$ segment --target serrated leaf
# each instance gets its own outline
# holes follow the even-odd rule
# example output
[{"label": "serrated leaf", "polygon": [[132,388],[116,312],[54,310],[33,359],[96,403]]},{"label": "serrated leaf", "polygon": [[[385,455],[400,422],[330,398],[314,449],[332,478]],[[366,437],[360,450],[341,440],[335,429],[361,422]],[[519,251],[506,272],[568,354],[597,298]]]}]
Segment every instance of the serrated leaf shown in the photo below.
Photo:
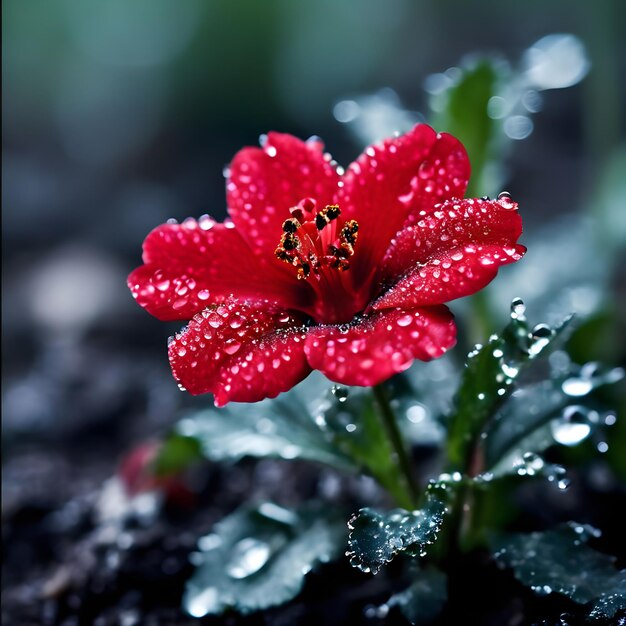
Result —
[{"label": "serrated leaf", "polygon": [[414,580],[411,585],[401,592],[392,595],[385,605],[390,608],[397,607],[407,620],[414,626],[419,626],[430,624],[441,612],[447,600],[447,577],[442,571],[432,566],[417,570],[414,574]]},{"label": "serrated leaf", "polygon": [[590,616],[612,618],[618,610],[626,609],[626,570],[618,571],[614,566],[615,558],[599,552],[588,546],[587,541],[598,532],[589,527],[574,522],[558,529],[542,532],[501,536],[491,542],[494,557],[500,565],[512,568],[516,578],[539,594],[545,595],[553,592],[565,595],[575,602],[590,605]]},{"label": "serrated leaf", "polygon": [[442,499],[429,492],[424,505],[421,509],[410,511],[403,509],[396,509],[386,512],[380,512],[370,508],[362,509],[350,519],[348,526],[350,530],[348,555],[352,565],[366,572],[377,573],[384,564],[389,563],[398,553],[405,553],[411,556],[426,556],[427,546],[435,541],[442,526],[447,509]]},{"label": "serrated leaf", "polygon": [[448,422],[448,457],[453,470],[464,470],[469,463],[468,455],[488,423],[515,389],[515,383],[522,371],[533,361],[549,352],[561,337],[571,318],[567,319],[554,330],[543,324],[537,325],[531,331],[525,317],[525,308],[521,300],[515,299],[511,306],[511,319],[500,335],[492,335],[486,345],[478,345],[468,356],[460,387],[456,397],[455,408]]},{"label": "serrated leaf", "polygon": [[183,604],[188,613],[196,617],[221,614],[230,607],[242,613],[249,613],[284,603],[296,596],[302,588],[306,574],[317,566],[340,556],[345,544],[346,534],[345,522],[341,516],[318,505],[305,505],[296,510],[286,509],[271,503],[265,503],[253,508],[242,508],[216,524],[212,533],[200,539],[198,545],[200,552],[194,555],[198,567],[186,587]]}]

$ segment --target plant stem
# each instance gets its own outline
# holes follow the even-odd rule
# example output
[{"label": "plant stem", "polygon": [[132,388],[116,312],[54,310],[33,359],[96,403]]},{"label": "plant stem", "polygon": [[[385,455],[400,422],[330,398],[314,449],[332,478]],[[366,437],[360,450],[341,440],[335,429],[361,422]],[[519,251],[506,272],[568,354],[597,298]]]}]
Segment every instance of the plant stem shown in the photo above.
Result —
[{"label": "plant stem", "polygon": [[405,447],[405,443],[398,426],[396,416],[390,403],[385,389],[381,383],[372,387],[374,396],[380,410],[379,415],[393,450],[395,454],[398,467],[402,474],[406,483],[405,487],[408,491],[409,498],[413,505],[416,505],[418,500],[418,489],[413,477],[410,461]]}]

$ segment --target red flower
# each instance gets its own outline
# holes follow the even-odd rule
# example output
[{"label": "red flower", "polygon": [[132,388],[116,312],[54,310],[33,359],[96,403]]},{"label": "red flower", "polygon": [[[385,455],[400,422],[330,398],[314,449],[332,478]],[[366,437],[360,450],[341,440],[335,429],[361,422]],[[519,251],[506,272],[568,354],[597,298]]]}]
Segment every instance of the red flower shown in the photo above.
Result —
[{"label": "red flower", "polygon": [[139,304],[161,320],[192,319],[188,326],[169,343],[169,357],[175,379],[193,394],[212,392],[219,407],[232,400],[250,402],[274,396],[292,387],[316,368],[333,381],[350,385],[374,385],[407,368],[414,359],[428,360],[440,356],[455,343],[456,330],[451,313],[442,303],[479,291],[495,277],[498,267],[520,259],[526,249],[516,243],[523,229],[516,205],[505,193],[498,200],[462,198],[471,172],[466,152],[458,139],[420,124],[410,132],[366,149],[344,174],[323,151],[323,144],[316,139],[305,142],[287,134],[269,133],[261,148],[247,147],[237,153],[231,165],[226,189],[230,218],[220,224],[207,217],[157,227],[144,241],[143,265],[130,274],[128,283]]}]

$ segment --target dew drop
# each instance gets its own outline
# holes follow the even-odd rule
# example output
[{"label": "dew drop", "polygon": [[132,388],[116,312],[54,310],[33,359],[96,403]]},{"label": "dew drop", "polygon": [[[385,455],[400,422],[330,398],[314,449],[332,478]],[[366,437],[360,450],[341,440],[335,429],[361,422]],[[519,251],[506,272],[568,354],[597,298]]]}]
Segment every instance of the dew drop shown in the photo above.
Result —
[{"label": "dew drop", "polygon": [[566,408],[560,417],[550,422],[550,427],[553,437],[557,443],[567,446],[575,446],[586,438],[591,433],[590,418],[590,411],[582,406],[574,405]]},{"label": "dew drop", "polygon": [[572,377],[574,378],[569,378],[564,381],[561,386],[563,392],[568,395],[574,397],[581,397],[586,395],[592,391],[593,387],[593,382],[589,379]]},{"label": "dew drop", "polygon": [[522,299],[517,297],[512,300],[510,309],[511,313],[511,319],[518,319],[523,320],[525,315],[526,307]]},{"label": "dew drop", "polygon": [[413,316],[410,314],[406,314],[399,317],[396,321],[397,325],[401,327],[406,327],[410,325],[413,320]]},{"label": "dew drop", "polygon": [[238,579],[244,579],[258,572],[267,562],[271,554],[270,546],[266,542],[253,538],[246,538],[239,541],[232,550],[230,559],[225,568],[226,572],[231,578]]},{"label": "dew drop", "polygon": [[209,298],[210,294],[209,290],[204,289],[200,290],[197,294],[197,298],[200,300],[205,301]]},{"label": "dew drop", "polygon": [[512,200],[509,192],[504,191],[499,194],[497,198],[497,202],[503,209],[508,210],[513,210],[517,208],[517,203]]},{"label": "dew drop", "polygon": [[537,324],[532,330],[531,336],[533,342],[529,348],[529,353],[534,356],[538,354],[549,344],[553,334],[552,329],[546,324]]},{"label": "dew drop", "polygon": [[339,385],[332,385],[331,392],[335,397],[338,401],[342,403],[347,401],[349,393],[349,391],[347,387]]},{"label": "dew drop", "polygon": [[234,355],[241,347],[241,343],[235,340],[231,339],[224,343],[223,349],[226,354],[230,355]]}]

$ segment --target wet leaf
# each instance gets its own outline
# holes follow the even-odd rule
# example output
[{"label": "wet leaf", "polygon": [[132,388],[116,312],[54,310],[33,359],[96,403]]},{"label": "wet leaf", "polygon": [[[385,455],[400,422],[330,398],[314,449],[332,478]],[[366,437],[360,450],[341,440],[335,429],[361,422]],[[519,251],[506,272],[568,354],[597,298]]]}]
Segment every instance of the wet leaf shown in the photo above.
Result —
[{"label": "wet leaf", "polygon": [[398,553],[405,553],[410,556],[426,556],[427,547],[435,541],[442,526],[447,509],[442,499],[429,490],[424,506],[420,510],[411,511],[396,509],[386,512],[380,512],[370,508],[362,509],[350,519],[348,525],[350,529],[348,554],[352,565],[366,572],[377,573],[384,564],[389,563]]},{"label": "wet leaf", "polygon": [[456,397],[455,407],[448,421],[448,457],[453,469],[464,470],[469,464],[468,456],[488,423],[515,389],[515,384],[520,374],[531,362],[544,355],[558,343],[571,318],[566,319],[554,330],[544,324],[538,324],[531,329],[526,320],[524,303],[518,298],[512,301],[510,322],[499,335],[492,335],[486,345],[477,345],[468,356],[460,387]]},{"label": "wet leaf", "polygon": [[356,466],[364,469],[371,475],[401,504],[409,506],[411,502],[403,476],[394,459],[394,453],[377,412],[379,410],[369,389],[333,386],[334,402],[329,402],[328,407],[323,414],[324,426],[337,449],[348,456]]},{"label": "wet leaf", "polygon": [[502,536],[492,541],[493,556],[500,565],[512,568],[516,578],[539,594],[560,593],[580,604],[589,604],[591,618],[612,618],[618,610],[626,609],[626,570],[619,571],[614,567],[615,559],[588,546],[586,541],[599,534],[594,528],[575,523],[571,523],[558,529],[542,532]]},{"label": "wet leaf", "polygon": [[390,608],[397,607],[407,620],[414,626],[419,626],[429,624],[440,614],[447,600],[447,577],[442,571],[434,567],[430,566],[419,570],[414,573],[414,582],[403,591],[395,594],[387,601],[386,606]]},{"label": "wet leaf", "polygon": [[226,407],[219,409],[212,408],[194,413],[180,421],[176,429],[179,435],[195,438],[200,443],[203,456],[214,461],[236,461],[244,457],[269,457],[291,459],[298,458],[321,462],[344,470],[354,469],[354,463],[333,442],[332,435],[324,428],[324,414],[333,404],[328,398],[330,383],[322,376],[311,375],[307,380],[275,399],[269,399],[254,403],[229,403]]},{"label": "wet leaf", "polygon": [[410,442],[417,445],[441,445],[446,432],[442,423],[444,417],[450,413],[453,405],[454,392],[460,378],[458,368],[453,361],[452,355],[448,353],[442,357],[428,362],[417,361],[407,370],[393,377],[387,384],[393,408],[398,416],[401,428]]},{"label": "wet leaf", "polygon": [[254,508],[242,508],[216,524],[212,533],[200,539],[198,543],[199,551],[192,556],[198,567],[187,585],[183,602],[185,610],[192,616],[218,615],[231,607],[242,613],[249,613],[284,603],[296,596],[302,588],[306,574],[317,566],[340,556],[345,546],[346,530],[344,518],[336,512],[315,504],[308,504],[296,510],[291,510],[266,502]]},{"label": "wet leaf", "polygon": [[485,459],[488,470],[496,474],[513,471],[526,453],[540,453],[555,443],[568,446],[576,445],[585,439],[600,426],[604,424],[605,416],[584,404],[585,398],[598,387],[619,381],[624,376],[621,368],[605,369],[594,363],[589,363],[581,367],[570,363],[567,375],[556,376],[553,372],[553,378],[516,390],[498,413],[485,438]]},{"label": "wet leaf", "polygon": [[[244,457],[296,459],[304,459],[329,465],[339,470],[359,473],[364,471],[372,476],[403,505],[409,506],[403,477],[394,459],[394,455],[378,415],[371,390],[366,388],[338,386],[331,383],[319,373],[315,372],[297,386],[276,398],[250,404],[232,403],[221,409],[208,409],[191,414],[178,423],[174,437],[192,438],[198,442],[203,456],[214,461],[236,461]],[[433,443],[433,433],[438,433],[437,426],[430,420],[423,420],[422,428],[410,421],[415,418],[415,399],[407,400],[413,389],[409,388],[397,396],[402,399],[399,414],[400,425],[411,431],[413,441],[423,438],[423,443]]]}]

